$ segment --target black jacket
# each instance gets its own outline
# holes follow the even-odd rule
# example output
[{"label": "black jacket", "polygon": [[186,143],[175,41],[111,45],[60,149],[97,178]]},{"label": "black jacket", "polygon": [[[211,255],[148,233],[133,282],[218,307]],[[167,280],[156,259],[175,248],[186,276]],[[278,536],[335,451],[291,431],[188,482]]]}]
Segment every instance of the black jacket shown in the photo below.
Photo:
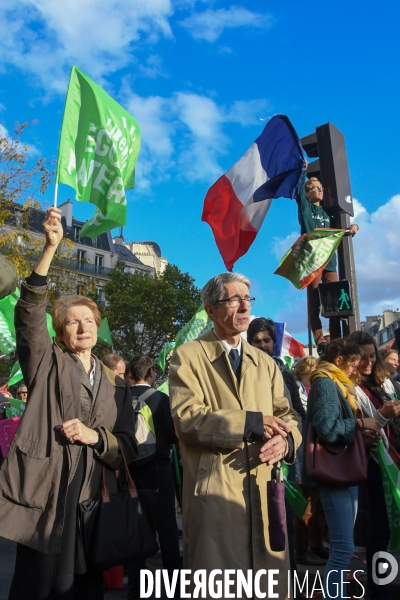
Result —
[{"label": "black jacket", "polygon": [[[179,442],[175,433],[175,429],[171,414],[169,398],[165,393],[156,391],[145,400],[152,412],[156,436],[156,452],[154,457],[151,461],[146,463],[142,466],[138,466],[132,465],[133,468],[143,468],[151,464],[152,465],[158,464],[163,465],[168,464],[170,457],[171,444]],[[150,388],[146,385],[135,385],[130,388],[132,396],[140,396]]]}]

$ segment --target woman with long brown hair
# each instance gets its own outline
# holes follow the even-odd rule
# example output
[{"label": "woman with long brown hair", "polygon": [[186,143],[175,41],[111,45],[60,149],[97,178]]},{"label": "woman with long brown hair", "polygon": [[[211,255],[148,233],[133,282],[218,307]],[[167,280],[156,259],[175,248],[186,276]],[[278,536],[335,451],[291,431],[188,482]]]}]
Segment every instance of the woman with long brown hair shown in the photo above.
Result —
[{"label": "woman with long brown hair", "polygon": [[[351,377],[356,373],[361,357],[361,352],[355,344],[347,340],[337,339],[330,343],[317,368],[309,377],[312,384],[308,398],[307,423],[311,423],[321,443],[326,444],[339,443],[348,446],[354,443],[357,429],[378,431],[379,427],[377,420],[373,417],[361,419],[358,410],[354,387]],[[326,485],[312,481],[304,468],[304,485],[315,489],[321,501],[330,533],[330,549],[329,558],[325,568],[324,583],[326,597],[337,597],[341,584],[342,571],[346,570],[354,552],[353,527],[357,512],[358,487],[354,485],[345,487],[341,484]]]},{"label": "woman with long brown hair", "polygon": [[[363,418],[373,416],[379,420],[381,430],[384,429],[391,444],[397,447],[397,441],[393,431],[392,422],[393,418],[400,414],[400,404],[392,400],[383,387],[387,372],[377,349],[374,339],[368,332],[356,331],[351,334],[350,338],[359,348],[362,353],[362,357],[358,367],[360,385],[356,387],[356,394],[358,405],[362,413]],[[364,439],[368,443],[368,473],[367,486],[371,519],[366,549],[367,577],[369,596],[372,600],[391,600],[389,585],[377,585],[372,578],[372,559],[375,553],[381,551],[386,551],[390,540],[390,530],[386,507],[385,498],[375,441],[375,434],[371,434],[369,439]],[[381,433],[386,446],[387,440],[385,434]]]}]

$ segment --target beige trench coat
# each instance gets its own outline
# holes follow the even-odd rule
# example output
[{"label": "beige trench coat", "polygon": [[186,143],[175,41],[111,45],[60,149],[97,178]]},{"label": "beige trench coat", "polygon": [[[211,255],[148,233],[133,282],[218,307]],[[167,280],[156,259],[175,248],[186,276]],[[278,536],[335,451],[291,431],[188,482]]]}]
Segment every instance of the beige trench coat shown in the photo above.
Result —
[{"label": "beige trench coat", "polygon": [[[283,378],[273,359],[242,340],[243,353],[240,385],[232,370],[226,352],[212,330],[198,340],[179,347],[172,357],[169,376],[171,409],[181,449],[183,468],[183,497],[184,567],[191,570],[234,569],[246,570],[275,569],[279,570],[279,598],[287,599],[289,562],[288,551],[272,552],[269,545],[266,484],[271,478],[271,467],[259,462],[261,443],[243,441],[247,410],[281,418],[291,426],[295,449],[301,444],[301,421],[285,396]],[[267,592],[267,577],[260,579],[262,591]]]}]

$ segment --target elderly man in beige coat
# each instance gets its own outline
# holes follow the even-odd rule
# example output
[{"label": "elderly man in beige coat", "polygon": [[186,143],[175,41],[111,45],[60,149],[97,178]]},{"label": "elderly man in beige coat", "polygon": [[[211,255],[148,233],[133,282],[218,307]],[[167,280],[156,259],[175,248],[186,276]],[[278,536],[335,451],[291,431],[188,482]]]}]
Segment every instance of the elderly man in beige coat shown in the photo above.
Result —
[{"label": "elderly man in beige coat", "polygon": [[[192,571],[204,569],[209,573],[220,568],[222,580],[227,569],[259,572],[258,586],[260,591],[268,594],[268,575],[260,570],[279,570],[273,577],[279,582],[272,590],[283,600],[288,596],[288,576],[289,564],[287,551],[275,552],[271,550],[269,541],[266,484],[271,478],[272,465],[282,460],[293,462],[296,449],[301,442],[301,421],[285,396],[282,376],[274,361],[266,354],[251,346],[240,336],[247,329],[250,321],[250,307],[254,300],[249,295],[250,281],[241,274],[224,273],[211,279],[202,290],[203,304],[215,327],[201,338],[183,345],[176,350],[171,360],[170,375],[170,397],[172,413],[181,449],[184,475],[183,490],[184,567]],[[237,598],[235,584],[229,589]]]}]

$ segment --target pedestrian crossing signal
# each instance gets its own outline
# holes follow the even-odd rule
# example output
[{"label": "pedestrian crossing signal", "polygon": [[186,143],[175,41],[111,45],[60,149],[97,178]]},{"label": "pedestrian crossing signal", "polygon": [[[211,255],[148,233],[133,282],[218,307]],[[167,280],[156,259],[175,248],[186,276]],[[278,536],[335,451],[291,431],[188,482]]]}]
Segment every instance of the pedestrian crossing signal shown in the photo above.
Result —
[{"label": "pedestrian crossing signal", "polygon": [[346,280],[327,283],[322,283],[318,285],[322,316],[327,318],[332,317],[343,317],[354,316],[354,312],[351,297],[350,283]]}]

